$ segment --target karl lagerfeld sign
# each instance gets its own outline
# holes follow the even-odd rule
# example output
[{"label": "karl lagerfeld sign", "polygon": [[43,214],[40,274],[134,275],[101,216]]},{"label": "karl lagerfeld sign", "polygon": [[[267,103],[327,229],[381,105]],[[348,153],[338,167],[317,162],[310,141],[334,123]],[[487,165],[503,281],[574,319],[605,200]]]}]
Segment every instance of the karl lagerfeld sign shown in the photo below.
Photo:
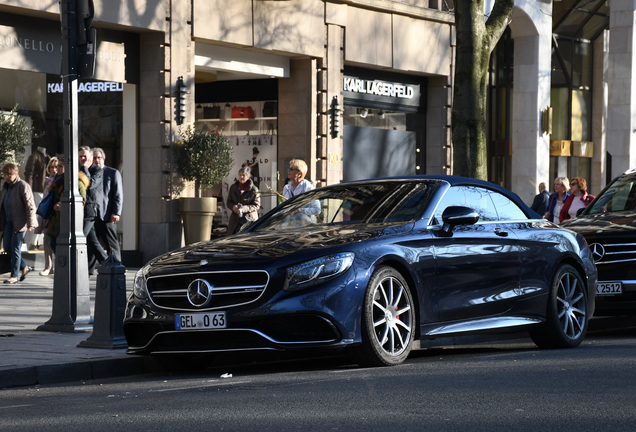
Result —
[{"label": "karl lagerfeld sign", "polygon": [[391,105],[398,106],[419,107],[420,101],[420,84],[399,82],[377,79],[368,79],[352,76],[345,75],[344,78],[343,94],[346,100],[353,103],[374,103],[389,106]]},{"label": "karl lagerfeld sign", "polygon": [[414,96],[414,88],[415,87],[399,83],[394,83],[377,80],[368,80],[344,76],[344,91],[348,91],[365,94],[398,98],[412,99]]},{"label": "karl lagerfeld sign", "polygon": [[[114,82],[79,82],[77,92],[80,93],[96,93],[119,92],[123,92],[124,87],[124,83]],[[47,83],[47,93],[62,93],[64,89],[63,83],[59,82],[60,83]]]}]

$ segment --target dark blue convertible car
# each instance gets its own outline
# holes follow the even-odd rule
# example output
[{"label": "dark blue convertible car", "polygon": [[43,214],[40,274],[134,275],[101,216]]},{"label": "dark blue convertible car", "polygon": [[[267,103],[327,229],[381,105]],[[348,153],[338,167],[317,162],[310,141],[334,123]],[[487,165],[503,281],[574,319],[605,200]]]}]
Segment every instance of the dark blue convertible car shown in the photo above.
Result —
[{"label": "dark blue convertible car", "polygon": [[577,347],[583,340],[594,306],[597,271],[584,237],[538,218],[515,194],[488,182],[452,176],[421,176],[352,182],[324,187],[293,197],[235,235],[193,245],[158,256],[139,270],[125,311],[124,330],[131,353],[171,356],[247,350],[345,349],[361,365],[393,365],[402,363],[421,340],[464,334],[527,329],[539,347]]}]

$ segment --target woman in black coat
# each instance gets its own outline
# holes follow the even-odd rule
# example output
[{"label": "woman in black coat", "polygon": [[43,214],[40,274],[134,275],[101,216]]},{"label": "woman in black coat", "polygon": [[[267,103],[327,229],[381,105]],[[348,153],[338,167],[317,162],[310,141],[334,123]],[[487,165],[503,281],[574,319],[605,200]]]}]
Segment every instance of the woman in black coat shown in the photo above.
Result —
[{"label": "woman in black coat", "polygon": [[227,208],[232,211],[227,229],[227,234],[233,234],[239,231],[240,227],[248,220],[254,220],[258,219],[258,211],[261,207],[259,190],[254,184],[251,178],[250,168],[247,166],[239,168],[237,181],[230,187],[226,204]]}]

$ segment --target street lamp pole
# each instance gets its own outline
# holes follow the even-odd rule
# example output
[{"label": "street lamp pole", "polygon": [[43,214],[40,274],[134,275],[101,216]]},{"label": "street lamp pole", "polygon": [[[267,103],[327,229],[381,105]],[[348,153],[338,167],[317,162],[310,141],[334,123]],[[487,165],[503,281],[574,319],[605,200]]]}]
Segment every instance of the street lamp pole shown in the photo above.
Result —
[{"label": "street lamp pole", "polygon": [[86,330],[92,322],[90,311],[90,296],[86,238],[83,232],[83,205],[82,198],[78,191],[78,100],[77,96],[78,76],[78,35],[77,2],[83,0],[60,0],[61,25],[63,46],[62,55],[63,103],[63,129],[65,164],[64,191],[61,200],[60,230],[55,251],[55,265],[52,316],[47,322],[36,329],[45,331],[70,332]]}]

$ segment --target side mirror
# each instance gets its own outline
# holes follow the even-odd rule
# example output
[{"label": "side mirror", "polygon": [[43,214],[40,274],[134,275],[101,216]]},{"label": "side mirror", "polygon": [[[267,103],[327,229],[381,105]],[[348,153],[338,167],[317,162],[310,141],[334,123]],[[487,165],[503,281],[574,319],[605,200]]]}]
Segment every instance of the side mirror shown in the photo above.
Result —
[{"label": "side mirror", "polygon": [[478,222],[480,215],[474,210],[470,208],[462,206],[449,206],[444,211],[442,215],[443,224],[443,230],[446,232],[451,232],[454,227],[458,225],[472,225]]}]

